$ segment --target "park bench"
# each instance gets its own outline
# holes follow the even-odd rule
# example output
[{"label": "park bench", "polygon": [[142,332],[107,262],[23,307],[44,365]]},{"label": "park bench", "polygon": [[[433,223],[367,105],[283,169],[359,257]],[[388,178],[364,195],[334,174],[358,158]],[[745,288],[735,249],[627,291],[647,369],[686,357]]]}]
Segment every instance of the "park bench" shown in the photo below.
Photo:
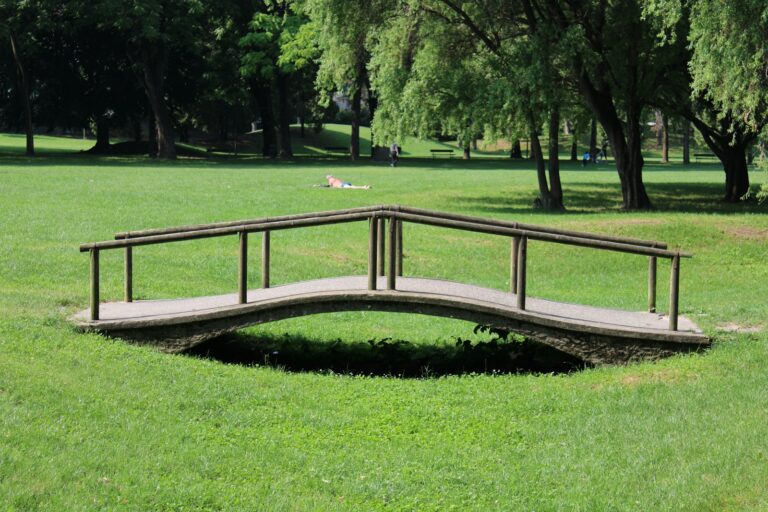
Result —
[{"label": "park bench", "polygon": [[340,153],[345,154],[349,152],[349,148],[348,147],[328,146],[323,148],[325,149],[324,150],[330,153]]},{"label": "park bench", "polygon": [[699,158],[713,158],[716,156],[712,153],[694,153],[694,157],[696,162],[698,162]]},{"label": "park bench", "polygon": [[439,156],[447,156],[448,158],[452,158],[453,156],[453,152],[455,152],[451,149],[431,149],[430,151],[431,153],[433,158],[435,158]]}]

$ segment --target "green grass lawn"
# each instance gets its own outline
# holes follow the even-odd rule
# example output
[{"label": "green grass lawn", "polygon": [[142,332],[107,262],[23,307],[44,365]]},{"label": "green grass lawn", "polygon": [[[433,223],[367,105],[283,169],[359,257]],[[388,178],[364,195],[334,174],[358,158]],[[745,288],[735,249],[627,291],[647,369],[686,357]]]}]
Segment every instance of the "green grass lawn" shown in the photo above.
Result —
[{"label": "green grass lawn", "polygon": [[[335,157],[343,160],[349,157],[337,151],[328,151],[328,147],[349,148],[351,126],[326,122],[318,133],[308,124],[302,137],[299,125],[291,126],[292,146],[295,157]],[[442,141],[409,137],[399,143],[403,158],[433,159],[432,149],[453,150],[452,158],[462,158],[463,150],[454,140]],[[44,155],[69,154],[90,149],[96,141],[79,137],[58,137],[35,135],[35,147],[37,152]],[[202,157],[209,155],[220,157],[234,154],[235,145],[233,139],[225,142],[178,144],[182,149],[193,155]],[[261,156],[262,146],[262,135],[260,131],[239,135],[237,143],[238,156]],[[509,153],[506,142],[480,141],[477,149],[471,149],[471,157],[501,159],[508,157]],[[24,155],[25,139],[23,134],[0,134],[0,155]],[[716,158],[709,156],[693,156],[697,154],[710,154],[709,148],[691,145],[691,159],[696,164],[719,164]],[[661,163],[661,151],[657,148],[653,139],[649,137],[645,144],[644,156],[647,162]],[[371,154],[371,129],[364,126],[360,128],[361,157],[366,158]],[[563,135],[560,139],[559,154],[561,160],[566,161],[570,159],[572,137]],[[682,148],[677,144],[670,147],[670,159],[673,163],[682,161]],[[580,140],[578,151],[578,160],[588,148],[588,140]],[[523,155],[527,158],[530,147],[525,139],[522,143]],[[546,137],[542,137],[541,143],[545,152],[547,147]],[[438,162],[448,158],[444,154],[437,157]],[[611,165],[611,150],[607,165]]]},{"label": "green grass lawn", "polygon": [[[329,152],[326,148],[332,147],[339,148],[349,148],[350,142],[351,126],[327,122],[318,133],[310,125],[306,126],[304,137],[300,136],[300,129],[298,125],[292,126],[291,133],[292,148],[295,156],[301,156],[322,157],[332,155],[344,158],[340,152]],[[431,149],[450,149],[454,151],[453,158],[462,158],[462,150],[457,145],[455,141],[441,141],[425,139],[409,138],[404,141],[399,141],[402,157],[432,158]],[[260,154],[262,149],[262,136],[260,130],[255,132],[243,135],[238,140],[238,151],[242,154]],[[360,130],[360,152],[363,157],[370,155],[371,147],[371,131],[369,127],[362,126]],[[497,157],[506,155],[504,151],[488,151],[481,150],[472,152],[473,157]],[[226,149],[233,150],[233,141],[229,141]]]},{"label": "green grass lawn", "polygon": [[[768,508],[768,256],[768,209],[755,204],[721,205],[723,172],[716,166],[647,165],[644,176],[656,210],[642,213],[622,213],[615,169],[565,164],[562,175],[567,213],[547,214],[530,208],[537,189],[530,162],[403,160],[401,167],[347,161],[194,159],[163,163],[140,159],[45,155],[32,159],[12,154],[0,157],[0,498],[3,510],[692,510],[764,510]],[[88,260],[76,250],[80,242],[110,239],[116,231],[247,218],[388,203],[395,203],[594,232],[662,240],[695,254],[681,266],[681,310],[716,340],[711,351],[649,363],[590,369],[566,374],[432,374],[426,368],[423,378],[378,377],[327,371],[295,372],[275,354],[261,364],[239,365],[184,355],[172,356],[97,335],[75,333],[66,318],[88,304]],[[469,323],[418,316],[359,312],[306,317],[246,330],[238,339],[257,345],[304,344],[325,358],[365,354],[369,340],[398,339],[439,351],[452,351],[457,337],[482,342]],[[532,242],[529,248],[529,294],[545,298],[640,310],[644,307],[647,261],[639,257]],[[233,237],[135,249],[135,294],[142,299],[235,292],[238,241]],[[405,226],[405,274],[451,279],[503,289],[508,285],[509,241],[418,226]],[[367,229],[361,224],[274,233],[271,276],[274,284],[333,275],[365,273]],[[122,283],[121,253],[102,255],[103,299],[119,300]],[[330,172],[373,190],[332,190],[311,187]],[[660,263],[659,306],[665,310],[667,265]],[[258,266],[258,244],[253,241],[254,271]]]},{"label": "green grass lawn", "polygon": [[[296,156],[324,157],[331,154],[342,157],[339,153],[330,153],[325,148],[332,147],[349,147],[351,126],[327,122],[318,133],[310,126],[306,127],[304,137],[300,135],[299,125],[292,126],[292,148]],[[420,139],[411,137],[399,142],[403,158],[433,158],[432,149],[453,150],[452,158],[461,158],[464,150],[454,140],[440,141],[432,139]],[[509,155],[508,146],[504,141],[498,143],[480,141],[477,149],[471,149],[471,158],[504,158]],[[238,151],[242,154],[261,154],[261,131],[240,136],[238,143]],[[697,147],[694,142],[691,147],[691,160],[695,163],[709,164],[718,163],[714,157],[705,156],[695,157],[696,154],[710,154],[711,150],[705,147]],[[659,163],[661,159],[661,150],[657,148],[654,139],[648,137],[645,144],[644,156],[646,161]],[[367,127],[360,127],[361,155],[366,156],[370,154],[371,130]],[[561,160],[570,160],[572,137],[563,135],[560,139],[559,154]],[[670,161],[675,162],[682,162],[682,148],[680,143],[670,146]],[[588,140],[582,136],[578,149],[578,159],[580,160],[584,151],[588,150]],[[528,157],[530,149],[528,140],[523,140],[521,148],[524,156]],[[545,153],[547,149],[547,138],[543,135],[540,142]],[[233,148],[231,140],[227,145],[230,152]],[[448,158],[444,154],[436,158],[440,160]],[[609,148],[609,161],[612,156]]]},{"label": "green grass lawn", "polygon": [[[57,137],[42,135],[35,135],[34,139],[35,149],[38,153],[43,154],[70,153],[88,149],[94,145],[94,141],[77,137]],[[0,133],[0,155],[4,154],[15,155],[24,155],[26,147],[26,139],[24,134],[18,134]]]}]

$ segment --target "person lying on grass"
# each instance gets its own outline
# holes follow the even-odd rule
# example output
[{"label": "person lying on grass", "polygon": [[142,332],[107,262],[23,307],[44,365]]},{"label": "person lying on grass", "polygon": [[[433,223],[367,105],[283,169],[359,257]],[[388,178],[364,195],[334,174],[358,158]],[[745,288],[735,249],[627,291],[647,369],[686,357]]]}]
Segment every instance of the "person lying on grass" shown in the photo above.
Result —
[{"label": "person lying on grass", "polygon": [[329,174],[325,177],[328,181],[328,186],[332,188],[337,188],[360,189],[371,189],[370,185],[364,185],[360,186],[358,185],[354,185],[349,182],[343,181]]}]

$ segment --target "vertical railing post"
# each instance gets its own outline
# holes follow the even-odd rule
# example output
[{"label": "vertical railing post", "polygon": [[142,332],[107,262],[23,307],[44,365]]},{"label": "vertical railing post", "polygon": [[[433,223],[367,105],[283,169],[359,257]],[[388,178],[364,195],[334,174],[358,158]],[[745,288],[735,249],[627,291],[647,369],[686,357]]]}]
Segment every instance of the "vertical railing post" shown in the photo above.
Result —
[{"label": "vertical railing post", "polygon": [[270,286],[270,232],[269,230],[264,230],[262,236],[262,259],[261,284],[262,288],[269,288]]},{"label": "vertical railing post", "polygon": [[378,241],[377,243],[378,225],[379,220],[376,216],[372,216],[370,220],[369,229],[369,245],[368,278],[368,290],[376,290],[377,278],[377,263]]},{"label": "vertical railing post", "polygon": [[243,304],[247,303],[247,265],[248,243],[248,233],[242,230],[239,234],[239,247],[238,270],[238,300],[239,304]]},{"label": "vertical railing post", "polygon": [[93,247],[90,251],[90,282],[91,286],[90,295],[90,319],[93,321],[99,320],[99,306],[100,299],[99,295],[100,289],[99,277],[100,279],[99,266],[99,250]]},{"label": "vertical railing post", "polygon": [[380,218],[378,221],[377,239],[378,243],[377,250],[377,272],[378,276],[385,276],[385,241],[386,243],[385,226],[386,222],[385,218]]},{"label": "vertical railing post", "polygon": [[518,251],[519,247],[520,237],[516,236],[513,236],[511,242],[510,269],[510,292],[514,294],[517,293],[517,269]]},{"label": "vertical railing post", "polygon": [[670,289],[669,312],[669,330],[676,331],[678,327],[679,288],[680,255],[679,253],[672,257],[671,266]]},{"label": "vertical railing post", "polygon": [[124,262],[124,301],[128,303],[133,302],[132,284],[133,280],[132,247],[128,245],[125,249]]},{"label": "vertical railing post", "polygon": [[402,220],[396,220],[397,234],[397,249],[396,272],[397,276],[403,276],[403,245]]},{"label": "vertical railing post", "polygon": [[388,243],[387,250],[388,248],[387,263],[388,263],[387,270],[387,290],[396,290],[396,262],[397,258],[396,254],[397,236],[397,222],[394,216],[389,218],[388,225]]},{"label": "vertical railing post", "polygon": [[652,313],[657,311],[656,310],[657,282],[657,257],[652,255],[649,259],[648,284],[648,311]]},{"label": "vertical railing post", "polygon": [[521,236],[519,240],[519,244],[517,252],[517,291],[517,307],[521,310],[525,310],[526,304],[526,268],[527,246],[527,236]]}]

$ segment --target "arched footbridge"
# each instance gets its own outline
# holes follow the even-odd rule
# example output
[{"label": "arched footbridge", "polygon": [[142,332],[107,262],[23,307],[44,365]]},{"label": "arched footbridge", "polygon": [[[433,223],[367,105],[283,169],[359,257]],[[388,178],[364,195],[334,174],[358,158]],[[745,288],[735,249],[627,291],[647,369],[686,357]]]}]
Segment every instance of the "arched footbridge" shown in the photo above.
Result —
[{"label": "arched footbridge", "polygon": [[[118,233],[114,240],[83,244],[79,251],[90,253],[90,307],[72,317],[78,328],[154,345],[170,352],[182,351],[222,333],[257,324],[306,315],[342,311],[370,310],[431,315],[460,319],[510,330],[595,364],[651,359],[708,347],[710,340],[689,320],[678,314],[680,260],[691,255],[668,249],[664,243],[562,230],[508,221],[474,217],[399,206],[374,206],[368,207],[202,225]],[[626,311],[558,302],[526,296],[527,248],[530,241],[563,244],[648,257],[648,311]],[[237,293],[172,300],[133,300],[133,249],[140,246],[223,236],[239,237]],[[510,240],[510,289],[503,291],[456,282],[403,275],[403,223],[414,223],[505,237]],[[270,287],[270,234],[277,231],[352,222],[368,222],[368,275],[328,278]],[[100,302],[99,252],[117,249],[125,251],[123,302]],[[261,288],[248,290],[248,237],[261,233]],[[657,259],[670,259],[669,312],[656,313]]]}]

